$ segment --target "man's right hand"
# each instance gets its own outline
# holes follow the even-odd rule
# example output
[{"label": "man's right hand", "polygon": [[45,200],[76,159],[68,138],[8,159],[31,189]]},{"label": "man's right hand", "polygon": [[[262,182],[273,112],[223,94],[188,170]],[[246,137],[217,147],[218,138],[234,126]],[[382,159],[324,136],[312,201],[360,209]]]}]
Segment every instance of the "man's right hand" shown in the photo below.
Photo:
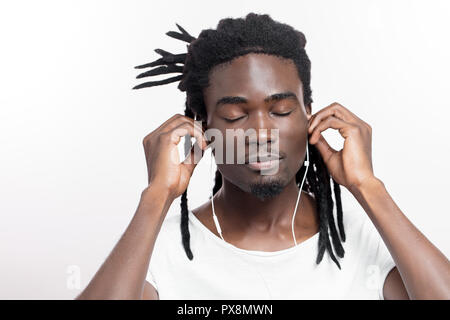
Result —
[{"label": "man's right hand", "polygon": [[150,186],[154,185],[165,189],[173,200],[179,196],[186,190],[193,172],[197,164],[194,160],[194,147],[192,147],[190,153],[182,163],[181,163],[177,146],[183,136],[188,134],[196,139],[196,143],[202,151],[202,155],[208,144],[201,127],[196,124],[194,119],[188,117],[180,114],[176,114],[166,121],[158,128],[146,136],[143,140],[148,172],[148,180]]}]

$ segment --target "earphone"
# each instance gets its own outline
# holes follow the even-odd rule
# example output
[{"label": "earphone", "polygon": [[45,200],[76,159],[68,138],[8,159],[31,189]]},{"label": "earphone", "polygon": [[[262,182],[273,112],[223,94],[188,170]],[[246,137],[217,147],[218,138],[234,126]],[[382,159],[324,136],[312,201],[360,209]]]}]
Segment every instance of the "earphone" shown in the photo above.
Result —
[{"label": "earphone", "polygon": [[[294,222],[297,209],[298,205],[301,195],[303,184],[306,178],[307,172],[310,164],[309,161],[308,138],[307,136],[306,143],[306,160],[304,161],[304,165],[306,168],[305,173],[303,177],[302,182],[300,186],[296,203],[292,219],[292,233],[294,241],[295,246],[298,246],[297,245],[294,228]],[[222,239],[222,240],[226,242],[223,237],[219,222],[217,217],[215,213],[214,204],[214,198],[213,189],[211,186],[211,199],[213,219],[216,227],[217,231]],[[210,181],[212,181],[212,173],[213,153],[211,149],[210,173]]]},{"label": "earphone", "polygon": [[302,182],[300,186],[296,204],[293,215],[291,224],[293,237],[295,246],[297,245],[294,228],[294,222],[297,209],[298,205],[301,195],[303,184],[305,180],[309,166],[309,156],[308,143],[308,139],[307,137],[306,148],[306,160],[304,161],[304,165],[306,168],[305,173],[303,177]]},{"label": "earphone", "polygon": [[[222,239],[222,240],[226,242],[223,237],[219,222],[218,223],[218,219],[215,213],[214,205],[213,198],[214,200],[213,187],[210,188],[211,192],[211,198],[212,210],[213,218],[217,231]],[[211,148],[210,174],[210,181],[212,181],[212,172],[213,154],[212,150]]]}]

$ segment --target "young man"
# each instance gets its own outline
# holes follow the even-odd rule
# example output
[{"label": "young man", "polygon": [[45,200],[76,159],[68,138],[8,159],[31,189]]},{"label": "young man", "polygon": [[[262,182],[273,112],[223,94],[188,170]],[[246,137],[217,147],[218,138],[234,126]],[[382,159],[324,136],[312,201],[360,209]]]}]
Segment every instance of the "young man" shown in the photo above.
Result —
[{"label": "young man", "polygon": [[[181,75],[162,81],[147,82],[135,88],[147,87],[180,80],[179,89],[187,92],[185,116],[176,114],[144,138],[144,147],[147,160],[149,185],[143,192],[137,211],[120,241],[79,298],[84,299],[324,299],[450,299],[450,267],[447,258],[412,224],[395,204],[382,182],[373,173],[371,155],[371,127],[342,105],[335,103],[311,115],[310,62],[304,49],[306,42],[303,34],[286,25],[275,22],[267,15],[248,14],[245,19],[222,19],[216,30],[203,30],[196,40],[180,27],[181,33],[169,32],[171,36],[189,42],[187,54],[173,55],[163,50],[156,50],[163,58],[141,67],[165,65],[137,77],[181,71]],[[209,148],[204,130],[214,129],[223,135],[225,146],[231,142],[226,134],[227,130],[255,129],[258,139],[244,143],[245,162],[219,163],[212,199],[190,212],[187,203],[187,188],[196,164],[193,150],[182,164],[172,160],[178,157],[177,145],[186,133],[195,137],[202,150]],[[343,217],[339,185],[346,187],[355,197],[362,207],[360,211]],[[320,133],[329,128],[337,129],[345,140],[344,149],[337,151],[331,148]],[[277,152],[252,160],[251,143],[268,145],[270,150],[277,144]],[[181,195],[181,215],[165,218],[173,201]],[[277,164],[276,174],[263,175],[261,169]],[[225,158],[230,148],[212,150],[215,157],[220,150]],[[336,221],[332,211],[336,202]],[[334,187],[334,202],[332,196],[331,180]],[[279,135],[270,135],[276,128]],[[201,120],[201,127],[194,119]]]}]

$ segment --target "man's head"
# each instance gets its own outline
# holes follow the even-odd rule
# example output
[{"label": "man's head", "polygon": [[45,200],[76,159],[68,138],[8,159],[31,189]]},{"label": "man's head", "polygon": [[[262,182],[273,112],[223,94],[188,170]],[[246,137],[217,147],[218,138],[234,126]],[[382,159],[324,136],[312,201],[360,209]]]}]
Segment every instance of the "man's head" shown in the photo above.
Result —
[{"label": "man's head", "polygon": [[[224,19],[219,22],[216,30],[203,30],[197,39],[190,43],[186,60],[185,74],[179,85],[179,89],[187,91],[186,109],[202,120],[205,129],[216,128],[222,132],[224,139],[223,154],[226,158],[225,146],[230,142],[226,140],[226,129],[255,129],[259,135],[261,129],[267,129],[267,150],[274,143],[271,139],[271,129],[279,129],[279,155],[283,158],[277,163],[279,167],[275,175],[263,175],[244,164],[217,164],[222,177],[245,191],[250,192],[262,200],[276,195],[293,179],[300,168],[306,152],[307,126],[306,114],[311,112],[310,61],[304,49],[306,42],[305,35],[289,26],[275,21],[268,15],[258,15],[250,12],[244,19]],[[245,154],[251,153],[247,142]],[[230,119],[242,118],[231,123]]]},{"label": "man's head", "polygon": [[[274,174],[264,175],[247,164],[238,164],[238,162],[218,164],[218,168],[224,178],[246,192],[250,192],[262,200],[278,195],[287,184],[293,180],[299,170],[306,155],[307,124],[308,120],[306,114],[311,112],[310,105],[304,107],[302,83],[296,66],[292,60],[271,55],[258,53],[251,53],[235,58],[230,62],[216,66],[209,72],[209,86],[202,91],[206,108],[206,127],[218,129],[224,138],[222,154],[227,159],[227,145],[234,145],[234,155],[238,154],[238,141],[228,141],[230,136],[226,134],[226,130],[243,130],[254,129],[257,137],[255,144],[257,149],[266,149],[270,153],[273,144],[278,143],[277,150],[280,157],[278,161],[278,167]],[[246,139],[244,154],[248,163],[250,150],[249,146],[250,140]],[[272,129],[278,129],[278,135],[271,135]]]},{"label": "man's head", "polygon": [[[279,154],[283,159],[279,161],[279,171],[274,175],[264,176],[242,164],[220,164],[216,173],[213,195],[222,187],[222,179],[226,179],[243,190],[263,199],[278,195],[292,178],[299,187],[306,169],[302,165],[306,155],[307,131],[307,114],[311,114],[310,61],[305,51],[306,40],[304,35],[290,26],[275,21],[268,15],[249,13],[246,17],[236,19],[228,18],[220,20],[216,29],[203,30],[196,39],[178,25],[181,33],[170,31],[168,35],[189,43],[187,54],[174,55],[161,49],[155,49],[163,58],[136,68],[151,67],[161,65],[166,65],[140,74],[138,78],[167,73],[182,72],[182,75],[159,81],[146,82],[133,88],[136,89],[149,87],[181,80],[177,88],[186,92],[186,102],[185,115],[202,121],[203,129],[215,128],[226,134],[226,128],[259,129],[267,129],[267,144],[273,146],[273,136],[269,133],[273,129],[279,129]],[[316,263],[320,263],[326,250],[340,269],[340,265],[333,251],[341,258],[345,254],[341,242],[345,240],[339,185],[333,179],[337,211],[339,235],[334,220],[330,176],[321,156],[314,146],[308,145],[311,166],[307,172],[304,187],[305,191],[312,194],[316,200],[319,218],[319,239]],[[181,197],[181,221],[182,243],[189,259],[193,259],[189,240],[187,194],[187,189]],[[262,133],[257,131],[259,145]],[[250,150],[248,141],[246,152]],[[184,62],[184,66],[176,65]]]}]

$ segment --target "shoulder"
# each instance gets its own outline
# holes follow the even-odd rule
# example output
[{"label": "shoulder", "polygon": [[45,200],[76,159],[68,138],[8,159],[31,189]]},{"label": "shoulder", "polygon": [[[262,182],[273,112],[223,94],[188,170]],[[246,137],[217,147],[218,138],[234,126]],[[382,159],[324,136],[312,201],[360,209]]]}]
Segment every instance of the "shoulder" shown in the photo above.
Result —
[{"label": "shoulder", "polygon": [[367,238],[372,238],[370,239],[381,237],[378,231],[369,217],[362,207],[358,207],[350,210],[344,213],[344,221],[347,220],[344,224],[345,228],[355,237],[360,239]]},{"label": "shoulder", "polygon": [[175,232],[180,230],[181,214],[181,212],[177,212],[172,210],[170,211],[169,211],[162,223],[157,239],[160,238],[164,238],[170,236],[174,237],[173,236]]},{"label": "shoulder", "polygon": [[173,212],[169,211],[165,218],[157,235],[152,251],[150,263],[150,268],[154,273],[182,253],[182,245],[180,225],[181,217],[181,213]]},{"label": "shoulder", "polygon": [[392,258],[379,232],[371,220],[362,207],[350,210],[346,216],[344,211],[344,220],[347,219],[347,221],[344,225],[346,235],[347,235],[345,244],[349,250],[350,250],[362,260],[371,265],[376,265],[384,269],[393,264]]},{"label": "shoulder", "polygon": [[345,246],[350,250],[356,253],[367,255],[371,255],[379,250],[379,247],[383,245],[382,239],[377,229],[362,207],[354,207],[349,210],[345,211],[343,215],[344,228],[346,236]]},{"label": "shoulder", "polygon": [[163,254],[169,250],[170,250],[174,243],[178,244],[181,240],[180,228],[181,214],[182,213],[171,210],[169,211],[164,219],[156,238],[153,250],[153,255],[155,256]]},{"label": "shoulder", "polygon": [[343,223],[345,231],[349,235],[356,232],[357,233],[362,230],[367,222],[368,217],[366,213],[361,206],[355,206],[348,209],[343,208]]},{"label": "shoulder", "polygon": [[166,228],[172,228],[176,225],[180,223],[181,219],[181,212],[172,211],[168,213],[165,218],[162,225],[163,226]]}]

